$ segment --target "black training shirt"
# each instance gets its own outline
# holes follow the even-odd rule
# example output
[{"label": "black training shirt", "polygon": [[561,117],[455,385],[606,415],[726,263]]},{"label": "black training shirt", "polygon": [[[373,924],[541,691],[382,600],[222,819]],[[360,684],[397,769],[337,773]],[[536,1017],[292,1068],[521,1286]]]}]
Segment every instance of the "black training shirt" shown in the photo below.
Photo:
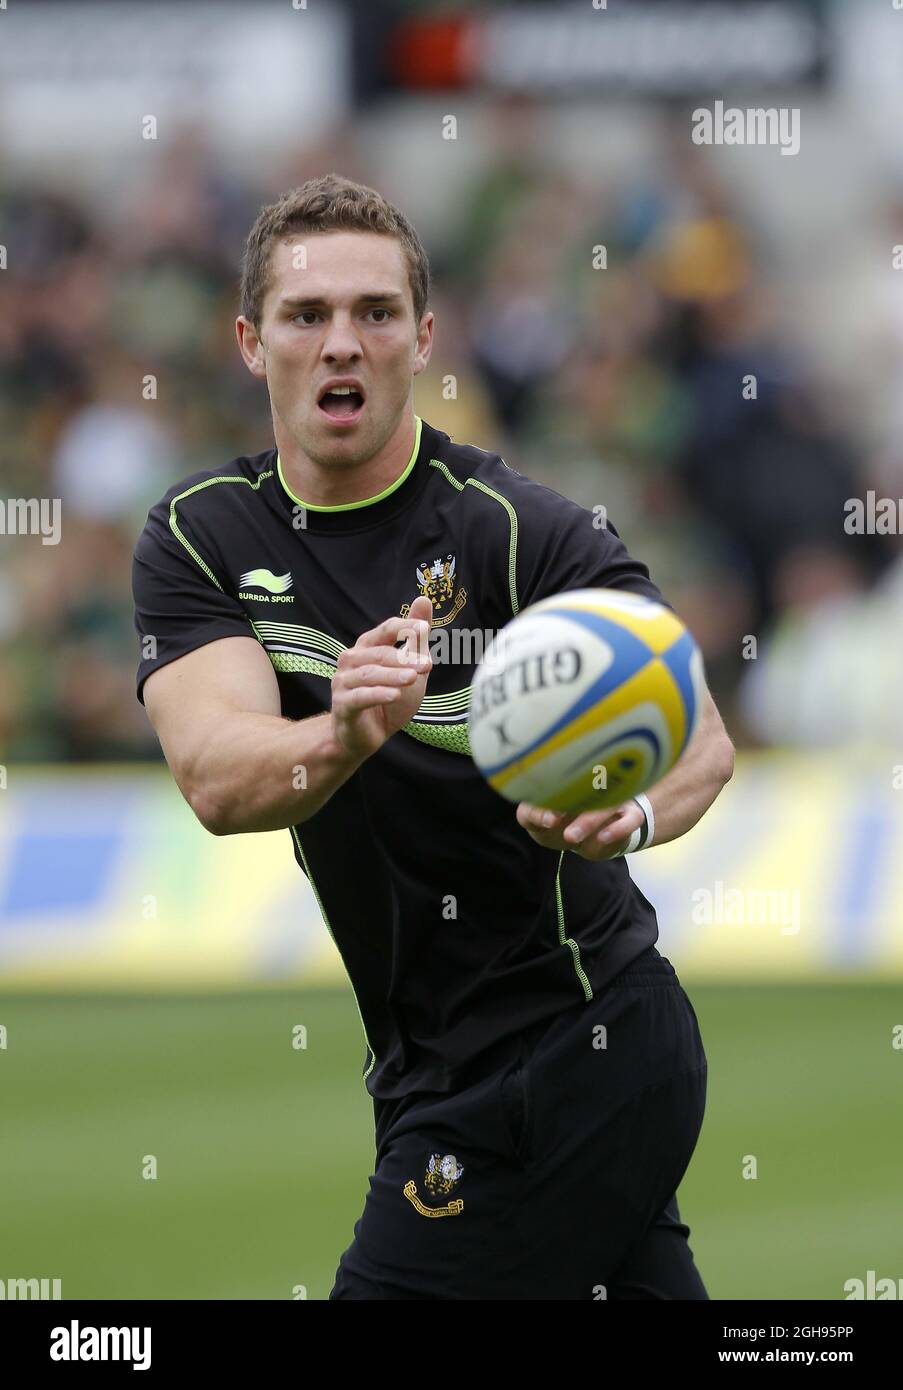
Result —
[{"label": "black training shirt", "polygon": [[308,507],[288,491],[275,448],[188,476],[152,507],[134,553],[133,582],[138,638],[155,637],[137,666],[138,698],[149,673],[207,642],[231,636],[257,638],[276,670],[284,716],[297,720],[329,710],[337,655],[389,616],[402,615],[420,591],[433,598],[432,667],[421,709],[308,820],[290,828],[296,860],[308,877],[351,980],[367,1037],[366,1086],[373,1096],[389,1099],[419,1090],[448,1091],[468,1075],[513,1054],[519,1030],[590,998],[658,937],[655,911],[630,878],[624,858],[598,863],[541,847],[516,823],[515,807],[487,786],[468,753],[467,694],[479,649],[456,643],[455,629],[485,634],[485,642],[527,605],[549,595],[580,587],[615,587],[662,599],[645,566],[631,557],[612,526],[601,528],[593,513],[508,467],[498,455],[460,444],[418,419],[414,453],[400,479],[373,500],[327,509]]}]

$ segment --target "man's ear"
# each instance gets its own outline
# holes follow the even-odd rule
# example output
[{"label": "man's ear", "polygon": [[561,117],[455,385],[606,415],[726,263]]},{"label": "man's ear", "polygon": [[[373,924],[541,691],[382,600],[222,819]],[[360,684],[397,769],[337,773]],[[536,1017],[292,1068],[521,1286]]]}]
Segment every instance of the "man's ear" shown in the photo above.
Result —
[{"label": "man's ear", "polygon": [[266,379],[266,347],[254,324],[243,316],[239,316],[236,321],[236,330],[240,351],[244,361],[250,372],[256,377]]},{"label": "man's ear", "polygon": [[417,375],[424,371],[430,360],[433,342],[434,313],[426,311],[420,322],[415,348],[413,366],[413,374]]}]

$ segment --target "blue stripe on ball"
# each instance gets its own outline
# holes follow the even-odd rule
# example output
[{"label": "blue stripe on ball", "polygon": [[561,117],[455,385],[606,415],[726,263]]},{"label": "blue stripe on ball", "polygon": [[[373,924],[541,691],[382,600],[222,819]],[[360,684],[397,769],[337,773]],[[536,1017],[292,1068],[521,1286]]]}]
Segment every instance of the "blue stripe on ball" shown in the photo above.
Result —
[{"label": "blue stripe on ball", "polygon": [[690,663],[696,648],[696,643],[689,632],[685,632],[659,658],[668,668],[678,687],[686,713],[684,747],[689,732],[693,727],[696,711],[696,698],[695,689],[690,670]]},{"label": "blue stripe on ball", "polygon": [[659,738],[649,726],[640,726],[635,728],[626,730],[606,740],[596,747],[584,751],[578,760],[565,770],[562,780],[586,767],[597,758],[601,758],[606,751],[633,738],[646,741],[652,745],[654,752],[654,768],[660,764],[662,750]]}]

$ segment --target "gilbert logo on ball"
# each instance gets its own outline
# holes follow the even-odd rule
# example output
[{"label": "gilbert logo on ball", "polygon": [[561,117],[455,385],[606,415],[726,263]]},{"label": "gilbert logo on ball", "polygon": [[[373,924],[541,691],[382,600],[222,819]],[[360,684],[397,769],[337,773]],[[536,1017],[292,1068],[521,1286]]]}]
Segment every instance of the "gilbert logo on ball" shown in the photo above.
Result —
[{"label": "gilbert logo on ball", "polygon": [[469,731],[472,758],[491,786],[511,802],[525,801],[555,810],[571,812],[617,805],[657,782],[676,762],[696,728],[703,688],[702,657],[693,638],[679,618],[662,604],[624,591],[598,588],[576,590],[542,600],[516,617],[500,631],[477,666],[471,688]]}]

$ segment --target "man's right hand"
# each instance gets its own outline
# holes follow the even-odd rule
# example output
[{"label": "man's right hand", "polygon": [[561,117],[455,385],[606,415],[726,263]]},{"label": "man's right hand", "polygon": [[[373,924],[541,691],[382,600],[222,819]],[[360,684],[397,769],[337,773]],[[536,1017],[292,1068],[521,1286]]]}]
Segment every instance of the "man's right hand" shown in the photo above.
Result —
[{"label": "man's right hand", "polygon": [[[376,752],[388,738],[409,722],[421,704],[432,665],[428,643],[433,605],[428,597],[420,595],[413,602],[406,617],[391,617],[375,628],[362,634],[353,647],[341,653],[332,682],[332,720],[335,739],[354,758],[365,758]],[[405,644],[400,650],[392,644],[402,639]]]}]

